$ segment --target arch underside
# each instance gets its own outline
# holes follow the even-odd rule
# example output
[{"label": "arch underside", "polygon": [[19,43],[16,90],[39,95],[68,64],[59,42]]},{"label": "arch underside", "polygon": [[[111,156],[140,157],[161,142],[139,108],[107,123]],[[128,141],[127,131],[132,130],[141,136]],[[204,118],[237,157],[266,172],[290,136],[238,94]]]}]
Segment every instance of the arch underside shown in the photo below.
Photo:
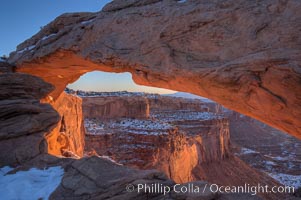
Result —
[{"label": "arch underside", "polygon": [[10,55],[9,62],[17,66],[17,71],[35,75],[54,85],[55,89],[49,96],[49,100],[55,101],[65,88],[67,84],[74,82],[85,73],[96,70],[108,72],[131,72],[134,81],[138,84],[188,92],[209,98],[231,109],[255,118],[301,139],[301,40],[300,36],[301,18],[301,2],[293,0],[278,4],[271,0],[256,2],[240,0],[225,4],[218,1],[209,3],[194,1],[188,3],[180,4],[175,1],[154,1],[154,3],[122,8],[116,10],[107,8],[97,13],[78,13],[62,15],[46,26],[38,33],[28,40],[18,46],[17,51]]}]

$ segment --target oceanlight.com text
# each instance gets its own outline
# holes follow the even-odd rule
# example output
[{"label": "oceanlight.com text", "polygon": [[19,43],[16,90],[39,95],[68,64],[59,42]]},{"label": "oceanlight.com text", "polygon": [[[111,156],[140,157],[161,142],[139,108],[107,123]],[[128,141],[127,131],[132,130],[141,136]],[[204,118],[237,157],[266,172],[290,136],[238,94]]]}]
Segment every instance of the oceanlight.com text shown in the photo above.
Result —
[{"label": "oceanlight.com text", "polygon": [[251,185],[246,183],[241,186],[224,186],[216,184],[210,184],[208,183],[201,186],[191,183],[187,184],[176,184],[172,186],[168,185],[164,185],[160,183],[155,183],[151,184],[138,184],[134,185],[130,184],[126,186],[126,190],[129,192],[146,193],[161,194],[165,195],[172,192],[185,194],[186,193],[204,193],[210,191],[211,193],[240,194],[248,194],[255,195],[259,193],[295,193],[295,188],[291,186],[273,186],[257,184],[258,185]]}]

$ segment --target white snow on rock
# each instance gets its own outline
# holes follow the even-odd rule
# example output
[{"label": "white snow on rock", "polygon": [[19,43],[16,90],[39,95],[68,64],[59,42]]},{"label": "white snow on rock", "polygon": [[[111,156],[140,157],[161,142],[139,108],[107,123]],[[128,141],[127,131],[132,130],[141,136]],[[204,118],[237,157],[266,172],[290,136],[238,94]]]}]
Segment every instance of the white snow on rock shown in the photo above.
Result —
[{"label": "white snow on rock", "polygon": [[300,187],[301,187],[301,175],[292,175],[280,173],[268,173],[269,177],[270,176],[282,184],[286,186],[292,186],[296,189]]},{"label": "white snow on rock", "polygon": [[194,120],[203,120],[220,119],[224,117],[215,113],[207,112],[200,112],[185,110],[178,110],[180,111],[172,112],[162,112],[151,114],[152,117],[158,119],[160,119],[160,121],[167,122],[179,121]]},{"label": "white snow on rock", "polygon": [[19,51],[16,52],[19,54],[20,54],[26,51],[29,51],[35,48],[37,46],[33,45],[28,47],[27,47]]},{"label": "white snow on rock", "polygon": [[239,154],[251,154],[258,153],[258,152],[251,149],[245,148],[241,148],[241,153]]},{"label": "white snow on rock", "polygon": [[289,157],[284,157],[278,156],[274,157],[269,155],[265,155],[265,157],[268,157],[274,160],[279,161],[285,161],[289,160]]},{"label": "white snow on rock", "polygon": [[104,128],[104,124],[101,122],[97,120],[93,119],[85,119],[84,121],[84,125],[86,130],[86,134],[90,135],[94,135],[109,134]]},{"label": "white snow on rock", "polygon": [[166,131],[165,132],[163,131],[158,130],[154,131],[150,131],[136,130],[128,130],[127,132],[129,133],[141,135],[165,135],[169,133]]},{"label": "white snow on rock", "polygon": [[170,124],[156,120],[145,120],[126,118],[124,118],[120,120],[113,120],[105,122],[95,119],[85,119],[84,123],[87,135],[99,135],[110,134],[115,131],[124,131],[128,133],[136,134],[151,135],[157,135],[168,134],[168,131],[174,128],[174,126]]},{"label": "white snow on rock", "polygon": [[273,166],[276,166],[276,163],[272,161],[265,161],[263,162],[267,165]]},{"label": "white snow on rock", "polygon": [[178,0],[178,3],[182,3],[186,2],[186,0]]},{"label": "white snow on rock", "polygon": [[32,168],[28,171],[19,171],[14,174],[6,174],[10,171],[14,169],[7,167],[0,168],[0,193],[1,199],[6,200],[18,200],[39,199],[44,200],[48,199],[51,193],[57,188],[61,181],[64,171],[60,166],[56,167],[51,167],[47,169],[43,170]]},{"label": "white snow on rock", "polygon": [[52,34],[45,36],[40,40],[42,41],[46,40],[51,37],[55,36],[57,34]]},{"label": "white snow on rock", "polygon": [[104,155],[102,156],[97,156],[100,158],[108,160],[118,165],[123,165],[119,163],[115,161],[115,160],[108,156]]},{"label": "white snow on rock", "polygon": [[84,25],[87,24],[92,23],[95,19],[90,19],[92,20],[83,21],[80,23]]},{"label": "white snow on rock", "polygon": [[4,166],[6,167],[0,168],[0,177],[4,175],[10,171],[11,171],[14,169],[8,166]]},{"label": "white snow on rock", "polygon": [[153,130],[164,130],[171,129],[172,127],[172,125],[158,121],[152,120],[147,120],[129,119],[124,119],[124,120],[110,124],[110,127],[113,128],[127,128],[134,129]]}]

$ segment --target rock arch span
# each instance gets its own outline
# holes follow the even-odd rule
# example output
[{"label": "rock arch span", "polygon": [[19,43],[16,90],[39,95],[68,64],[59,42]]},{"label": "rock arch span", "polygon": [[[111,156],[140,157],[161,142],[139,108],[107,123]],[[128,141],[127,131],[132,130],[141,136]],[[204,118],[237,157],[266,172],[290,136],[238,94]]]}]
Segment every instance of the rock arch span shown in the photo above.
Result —
[{"label": "rock arch span", "polygon": [[29,73],[40,77],[55,86],[55,90],[50,95],[54,102],[68,83],[75,81],[81,75],[87,72],[97,70],[112,72],[131,72],[136,83],[146,85],[188,92],[210,98],[229,108],[255,118],[297,137],[301,139],[301,40],[300,36],[301,18],[301,2],[297,0],[276,1],[272,0],[256,1],[233,0],[227,1],[202,1],[188,0],[183,3],[172,0],[115,0],[98,13],[75,13],[62,15],[46,26],[38,33],[17,47],[17,51],[12,53],[9,58],[9,62],[17,66],[16,71]]}]

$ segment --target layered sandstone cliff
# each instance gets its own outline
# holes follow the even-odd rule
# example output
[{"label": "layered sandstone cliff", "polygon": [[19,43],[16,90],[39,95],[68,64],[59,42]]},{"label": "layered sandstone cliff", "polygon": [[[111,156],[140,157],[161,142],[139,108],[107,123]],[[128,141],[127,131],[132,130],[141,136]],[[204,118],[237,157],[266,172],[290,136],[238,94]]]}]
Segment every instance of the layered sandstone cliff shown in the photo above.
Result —
[{"label": "layered sandstone cliff", "polygon": [[[88,154],[97,154],[109,159],[112,159],[123,165],[138,169],[156,169],[166,174],[169,178],[178,183],[183,183],[198,180],[204,180],[222,185],[242,185],[246,182],[251,185],[261,184],[276,185],[279,184],[266,174],[254,170],[237,157],[233,156],[230,150],[230,143],[229,120],[222,115],[217,113],[194,111],[193,108],[199,109],[203,109],[206,103],[200,101],[193,106],[184,102],[192,102],[181,98],[175,98],[171,97],[165,98],[156,105],[152,95],[150,102],[150,119],[143,119],[117,118],[104,121],[100,119],[85,119],[86,135],[86,149]],[[276,195],[261,195],[265,199],[271,199],[276,198]],[[211,108],[218,108],[209,103]],[[158,95],[156,99],[161,99]]]},{"label": "layered sandstone cliff", "polygon": [[156,111],[175,110],[186,110],[203,111],[207,110],[207,108],[202,101],[190,99],[180,98],[176,98],[167,96],[157,95],[153,95],[148,97],[150,105],[151,111]]},{"label": "layered sandstone cliff", "polygon": [[36,75],[55,86],[56,90],[50,94],[54,99],[58,98],[68,83],[73,82],[86,72],[97,70],[112,72],[131,72],[136,83],[188,92],[209,98],[227,107],[262,121],[300,138],[301,129],[300,66],[301,58],[300,44],[301,2],[297,0],[276,1],[272,0],[254,1],[237,0],[221,1],[202,1],[188,0],[184,2],[175,0],[114,0],[100,12],[94,13],[71,13],[62,15],[46,26],[38,33],[18,46],[16,51],[9,56],[9,62],[17,65],[17,71]]},{"label": "layered sandstone cliff", "polygon": [[109,119],[125,117],[130,118],[141,118],[141,119],[149,117],[149,104],[148,99],[144,97],[137,96],[129,97],[108,96],[106,97],[83,97],[83,110],[84,116],[88,118]]},{"label": "layered sandstone cliff", "polygon": [[[157,121],[151,120],[144,121],[138,120],[125,119],[118,121],[112,121],[108,123],[103,123],[100,121],[86,120],[86,147],[87,151],[95,151],[100,155],[104,155],[109,156],[118,162],[125,165],[141,169],[157,169],[163,172],[175,181],[181,183],[196,180],[193,171],[196,166],[211,162],[220,161],[229,156],[229,136],[228,121],[225,119],[219,119],[188,121],[177,122],[177,126],[161,123],[159,117]],[[185,127],[190,126],[191,130],[193,125],[194,131],[188,131]]]},{"label": "layered sandstone cliff", "polygon": [[71,156],[74,154],[80,157],[84,156],[83,155],[85,142],[84,136],[83,127],[82,121],[83,123],[82,104],[82,99],[76,96],[67,94],[63,92],[56,101],[52,103],[53,108],[59,113],[60,117],[60,121],[56,126],[46,138],[48,145],[48,153],[55,155]]},{"label": "layered sandstone cliff", "polygon": [[[184,182],[196,180],[193,172],[195,167],[206,163],[217,162],[229,157],[230,153],[229,148],[230,140],[228,120],[221,115],[210,112],[203,112],[209,109],[206,103],[199,100],[195,100],[157,95],[128,93],[126,95],[117,93],[113,96],[105,95],[108,93],[98,93],[97,96],[87,98],[83,92],[83,108],[88,111],[84,113],[86,137],[86,148],[87,152],[91,152],[95,151],[100,155],[108,156],[120,163],[129,166],[141,169],[157,169],[163,172],[176,182]],[[150,112],[149,118],[141,119],[139,112],[132,115],[124,115],[124,110],[134,109],[127,106],[130,99],[132,104],[141,107],[141,98],[147,103],[147,107]],[[109,112],[104,113],[104,108],[109,107],[112,101],[115,103],[114,110],[107,109],[112,112],[120,110],[121,115],[114,115]],[[94,112],[99,110],[103,112]],[[86,109],[88,106],[91,110]]]},{"label": "layered sandstone cliff", "polygon": [[39,155],[47,152],[47,142],[45,138],[48,133],[55,127],[59,119],[57,112],[48,104],[41,103],[40,99],[47,95],[53,88],[52,86],[41,79],[27,74],[17,73],[4,73],[0,75],[0,153],[0,166],[7,165],[19,165],[29,161]]}]

